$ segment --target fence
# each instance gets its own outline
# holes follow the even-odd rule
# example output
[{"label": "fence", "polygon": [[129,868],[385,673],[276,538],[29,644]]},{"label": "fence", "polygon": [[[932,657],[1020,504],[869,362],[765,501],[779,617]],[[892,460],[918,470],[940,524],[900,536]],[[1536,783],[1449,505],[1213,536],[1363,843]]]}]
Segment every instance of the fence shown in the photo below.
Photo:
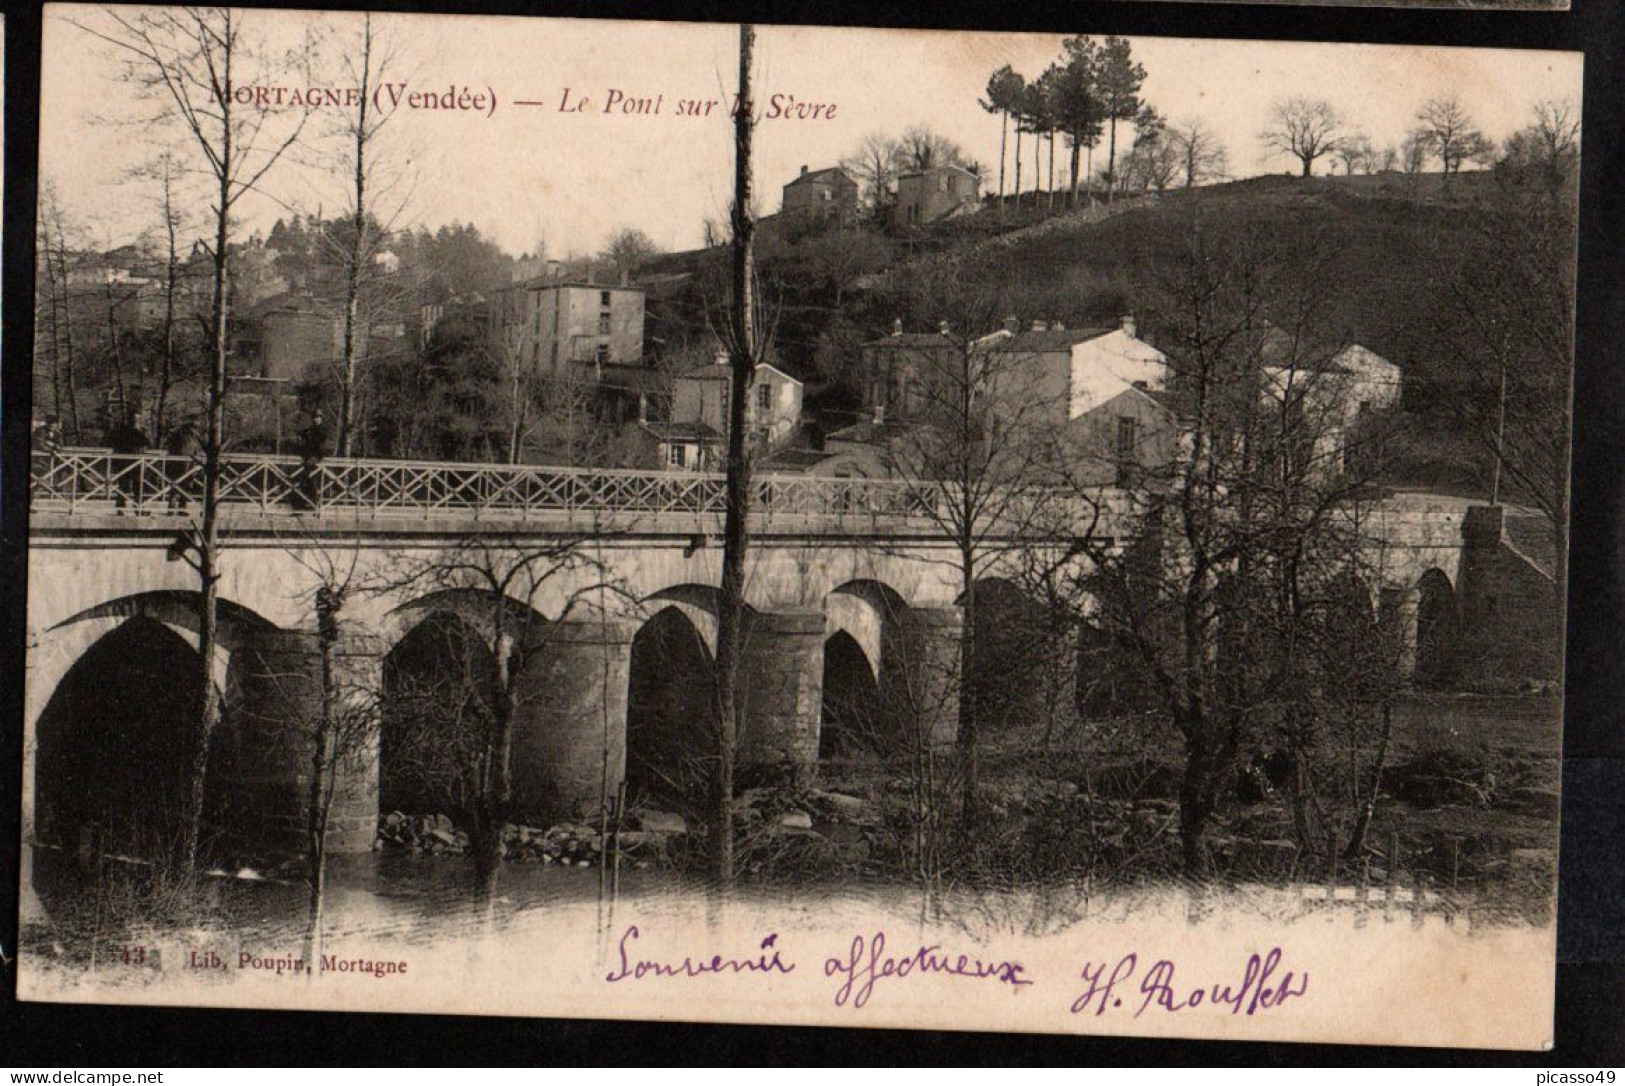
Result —
[{"label": "fence", "polygon": [[[306,463],[295,457],[260,455],[223,455],[217,494],[223,509],[278,515],[335,513],[372,519],[456,516],[477,520],[557,514],[585,518],[606,514],[722,516],[725,502],[725,477],[719,474],[557,467],[347,459]],[[36,512],[164,514],[196,512],[203,497],[203,465],[197,458],[149,453],[127,455],[92,449],[65,449],[33,457],[31,504]],[[815,526],[855,529],[867,522],[927,528],[947,523],[944,489],[929,483],[789,475],[758,475],[752,485],[753,510],[767,519],[799,519]]]}]

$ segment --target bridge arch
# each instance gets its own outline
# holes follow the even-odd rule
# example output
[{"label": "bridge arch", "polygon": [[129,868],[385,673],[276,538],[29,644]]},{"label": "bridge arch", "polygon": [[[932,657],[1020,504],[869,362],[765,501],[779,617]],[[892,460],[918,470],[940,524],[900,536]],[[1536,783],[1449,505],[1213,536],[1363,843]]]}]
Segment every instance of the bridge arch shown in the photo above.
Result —
[{"label": "bridge arch", "polygon": [[382,656],[378,780],[379,810],[464,817],[478,792],[483,756],[482,736],[489,735],[498,687],[496,659],[485,633],[454,609],[429,610]]},{"label": "bridge arch", "polygon": [[1436,566],[1424,572],[1416,582],[1415,629],[1415,679],[1421,685],[1436,685],[1448,681],[1455,647],[1459,636],[1460,619],[1456,591],[1448,575]]},{"label": "bridge arch", "polygon": [[508,636],[524,636],[549,621],[541,612],[521,601],[505,596],[498,603],[493,592],[472,588],[446,588],[435,590],[397,604],[382,616],[380,634],[386,651],[411,634],[419,625],[435,616],[454,616],[470,630],[478,634],[488,650],[495,652],[499,619]]},{"label": "bridge arch", "polygon": [[631,801],[648,803],[692,817],[703,813],[716,750],[717,716],[714,681],[715,613],[690,593],[661,594],[644,605],[653,611],[632,636],[628,671],[625,758],[628,794]]},{"label": "bridge arch", "polygon": [[[198,593],[190,591],[160,590],[132,594],[108,601],[80,611],[52,625],[51,630],[62,630],[75,624],[107,619],[122,620],[140,616],[156,621],[176,631],[187,631],[195,638],[199,632]],[[274,629],[275,624],[255,611],[226,598],[216,598],[217,641],[225,651],[232,652],[241,646],[244,636],[253,632]]]},{"label": "bridge arch", "polygon": [[886,651],[888,637],[895,641],[897,622],[909,607],[898,592],[879,580],[861,579],[842,583],[831,590],[825,600],[825,632],[822,653],[817,755],[821,760],[856,756],[883,748],[893,739],[884,689],[899,665],[895,649],[889,670]]},{"label": "bridge arch", "polygon": [[[126,595],[80,610],[33,634],[29,642],[25,696],[23,819],[37,836],[52,816],[46,809],[55,769],[48,765],[42,771],[38,756],[55,741],[48,733],[64,727],[60,714],[71,701],[89,714],[123,713],[117,704],[103,706],[86,683],[86,674],[107,674],[105,690],[115,702],[124,700],[122,670],[131,672],[131,698],[153,696],[172,722],[190,715],[182,706],[195,702],[200,692],[189,685],[194,671],[200,684],[202,672],[197,660],[198,637],[197,592],[163,589]],[[223,597],[217,600],[217,636],[214,673],[222,687],[222,704],[229,717],[232,661],[238,650],[257,633],[275,629],[274,624],[254,610]],[[146,682],[146,675],[166,667],[176,671],[178,685],[168,688]],[[129,627],[148,638],[155,658],[143,661]],[[163,741],[182,753],[192,748],[171,738]],[[124,721],[137,734],[146,735],[141,721]]]},{"label": "bridge arch", "polygon": [[[168,855],[180,836],[190,785],[191,761],[198,739],[195,710],[205,678],[195,643],[167,623],[139,612],[111,622],[88,623],[81,628],[93,636],[52,689],[32,727],[30,774],[34,838],[47,843],[152,858]],[[221,742],[216,742],[207,775],[206,823],[218,825]]]}]

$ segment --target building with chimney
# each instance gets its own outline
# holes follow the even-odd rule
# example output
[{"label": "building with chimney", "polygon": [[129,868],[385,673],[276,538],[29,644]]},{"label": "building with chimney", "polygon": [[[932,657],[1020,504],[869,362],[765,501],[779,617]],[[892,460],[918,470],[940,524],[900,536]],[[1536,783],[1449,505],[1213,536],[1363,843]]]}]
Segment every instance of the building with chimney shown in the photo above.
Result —
[{"label": "building with chimney", "polygon": [[780,216],[784,226],[809,227],[831,222],[848,222],[855,213],[858,201],[858,184],[840,166],[812,170],[803,165],[799,176],[784,186]]}]

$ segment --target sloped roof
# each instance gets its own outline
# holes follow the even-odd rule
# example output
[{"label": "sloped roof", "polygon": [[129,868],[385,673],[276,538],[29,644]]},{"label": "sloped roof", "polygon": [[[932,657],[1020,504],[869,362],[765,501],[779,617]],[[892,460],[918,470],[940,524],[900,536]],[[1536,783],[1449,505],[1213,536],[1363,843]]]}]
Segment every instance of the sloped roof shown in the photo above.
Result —
[{"label": "sloped roof", "polygon": [[[713,363],[699,363],[676,376],[680,379],[727,381],[731,379],[731,366]],[[775,365],[767,362],[757,362],[756,371],[771,370],[786,380],[801,386],[804,382]]]},{"label": "sloped roof", "polygon": [[1000,338],[990,344],[987,349],[991,353],[1031,353],[1066,350],[1075,345],[1111,334],[1116,328],[1090,328],[1086,329],[1049,329],[1041,331],[1019,331]]},{"label": "sloped roof", "polygon": [[863,347],[882,346],[900,348],[935,348],[948,347],[959,349],[962,345],[962,341],[952,335],[939,332],[919,333],[903,332],[890,334],[864,343]]},{"label": "sloped roof", "polygon": [[825,184],[844,181],[849,184],[856,185],[855,181],[841,168],[837,166],[812,170],[800,175],[788,183],[784,187],[807,183]]},{"label": "sloped roof", "polygon": [[819,450],[804,448],[791,448],[782,450],[760,464],[765,471],[780,468],[788,470],[801,471],[819,464],[840,455],[840,451]]},{"label": "sloped roof", "polygon": [[644,422],[639,424],[659,440],[666,441],[720,442],[724,437],[721,433],[703,422]]},{"label": "sloped roof", "polygon": [[922,170],[912,170],[898,174],[898,179],[925,176],[936,173],[954,171],[981,180],[981,175],[963,166],[952,163],[934,165]]}]

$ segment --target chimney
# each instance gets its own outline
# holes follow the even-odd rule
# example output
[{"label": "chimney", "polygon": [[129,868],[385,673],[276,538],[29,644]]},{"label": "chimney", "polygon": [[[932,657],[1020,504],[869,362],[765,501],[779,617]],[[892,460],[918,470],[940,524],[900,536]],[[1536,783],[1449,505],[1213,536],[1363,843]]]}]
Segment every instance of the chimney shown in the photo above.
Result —
[{"label": "chimney", "polygon": [[894,319],[891,335],[896,336],[900,336],[903,332],[903,322],[901,318]]},{"label": "chimney", "polygon": [[593,265],[589,264],[586,269],[585,280],[586,284],[593,285],[596,283],[596,269]]},{"label": "chimney", "polygon": [[1043,320],[1035,319],[1031,324],[1030,330],[1033,332],[1042,332],[1046,330],[1046,325]]},{"label": "chimney", "polygon": [[939,322],[939,332],[941,335],[946,336],[950,334],[951,326],[946,320]]},{"label": "chimney", "polygon": [[1051,330],[1058,331],[1065,331],[1065,324],[1058,320],[1051,323]]},{"label": "chimney", "polygon": [[620,270],[619,277],[619,285],[625,287],[629,285],[629,269],[624,267]]},{"label": "chimney", "polygon": [[647,392],[640,392],[638,396],[637,405],[637,421],[640,423],[647,423],[648,419],[647,405],[648,397]]},{"label": "chimney", "polygon": [[809,168],[806,164],[800,166],[800,176],[805,176],[809,173]]},{"label": "chimney", "polygon": [[1015,316],[1011,315],[1006,317],[1003,322],[1003,329],[1012,334],[1019,332],[1020,328],[1020,320]]},{"label": "chimney", "polygon": [[731,354],[725,349],[718,349],[715,355],[715,364],[721,366],[728,366],[731,361]]},{"label": "chimney", "polygon": [[879,426],[884,425],[885,419],[885,406],[883,402],[878,402],[873,406],[872,421],[875,426]]},{"label": "chimney", "polygon": [[1121,329],[1124,334],[1131,338],[1137,338],[1137,327],[1135,318],[1133,314],[1126,314],[1121,317]]}]

